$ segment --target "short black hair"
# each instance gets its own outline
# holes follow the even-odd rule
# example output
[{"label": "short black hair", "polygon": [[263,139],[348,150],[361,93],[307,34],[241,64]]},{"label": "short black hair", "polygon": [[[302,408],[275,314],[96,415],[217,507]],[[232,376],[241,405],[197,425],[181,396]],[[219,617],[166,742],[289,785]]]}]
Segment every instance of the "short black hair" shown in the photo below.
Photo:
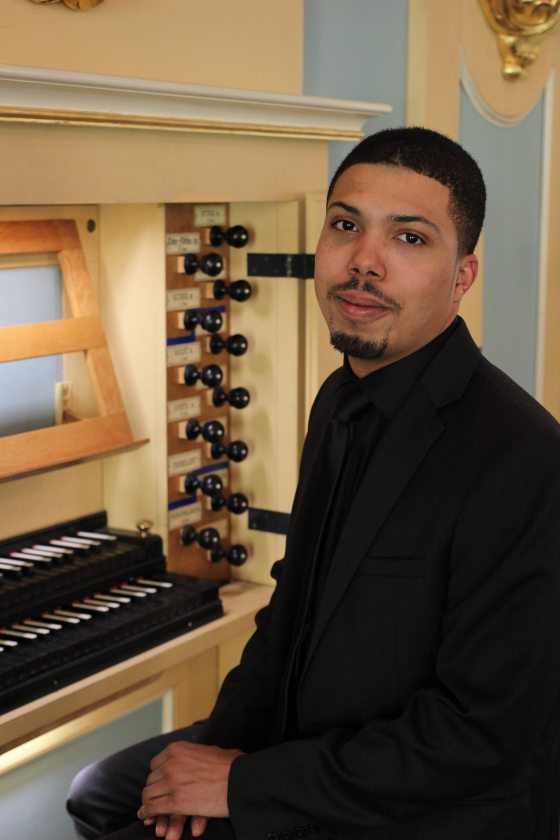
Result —
[{"label": "short black hair", "polygon": [[347,156],[338,167],[331,181],[328,192],[329,198],[340,175],[355,164],[382,164],[407,169],[434,179],[450,190],[448,213],[456,228],[460,255],[472,253],[478,240],[484,219],[486,200],[486,190],[483,177],[478,164],[461,146],[443,134],[421,127],[405,127],[384,130],[363,139]]}]

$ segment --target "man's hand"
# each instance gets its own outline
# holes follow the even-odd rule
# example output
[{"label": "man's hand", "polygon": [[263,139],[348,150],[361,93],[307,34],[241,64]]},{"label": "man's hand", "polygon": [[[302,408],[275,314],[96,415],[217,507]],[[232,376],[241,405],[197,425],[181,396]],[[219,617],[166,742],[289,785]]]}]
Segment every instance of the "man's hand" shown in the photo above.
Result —
[{"label": "man's hand", "polygon": [[[150,766],[151,770],[142,794],[142,805],[137,813],[141,820],[153,819],[161,815],[197,815],[201,817],[229,817],[227,801],[228,780],[231,764],[242,752],[238,750],[226,750],[216,747],[179,741],[173,743],[152,759]],[[179,826],[180,817],[171,816],[164,835],[158,833],[156,824],[156,836],[164,836],[168,840],[179,840],[175,830],[182,830],[185,821]],[[200,836],[205,830],[206,822],[196,818],[193,827],[193,836]],[[161,822],[159,831],[164,828]]]}]

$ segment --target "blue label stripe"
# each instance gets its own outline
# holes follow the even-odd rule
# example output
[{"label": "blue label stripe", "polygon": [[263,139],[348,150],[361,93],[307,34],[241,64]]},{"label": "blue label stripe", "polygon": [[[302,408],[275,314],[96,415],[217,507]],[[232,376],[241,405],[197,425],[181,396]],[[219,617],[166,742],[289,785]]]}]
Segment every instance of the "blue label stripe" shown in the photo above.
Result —
[{"label": "blue label stripe", "polygon": [[183,499],[171,502],[168,503],[168,511],[170,511],[187,506],[193,504],[196,500],[196,493]]},{"label": "blue label stripe", "polygon": [[[167,346],[190,343],[195,341],[195,330],[193,329],[184,336],[173,338],[167,338],[166,343]],[[188,312],[195,312],[199,314],[213,311],[217,311],[221,313],[226,313],[226,305],[221,305],[219,306],[215,306],[200,308],[189,309]]]},{"label": "blue label stripe", "polygon": [[166,339],[166,345],[171,346],[191,343],[195,341],[195,336],[194,331],[190,331],[186,337],[170,338]]},{"label": "blue label stripe", "polygon": [[193,470],[188,474],[192,475],[199,475],[213,472],[217,470],[223,469],[227,469],[229,465],[229,462],[220,462],[215,464],[209,465]]}]

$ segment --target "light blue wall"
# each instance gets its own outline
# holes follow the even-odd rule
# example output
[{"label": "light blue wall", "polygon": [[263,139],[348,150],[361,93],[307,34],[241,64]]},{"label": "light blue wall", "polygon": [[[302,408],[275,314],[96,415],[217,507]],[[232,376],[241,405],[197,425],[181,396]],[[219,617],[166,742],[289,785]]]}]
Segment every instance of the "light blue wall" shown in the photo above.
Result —
[{"label": "light blue wall", "polygon": [[[407,39],[408,0],[310,0],[304,0],[304,94],[391,104],[393,114],[372,119],[365,125],[366,135],[387,127],[405,125],[406,117]],[[329,167],[332,176],[338,164],[352,147],[353,143],[334,142],[330,144]]]},{"label": "light blue wall", "polygon": [[537,338],[538,282],[541,187],[541,160],[543,136],[543,106],[542,99],[522,121],[512,126],[499,127],[490,123],[477,112],[464,91],[461,91],[461,141],[481,166],[488,189],[488,205],[484,239],[484,298],[483,349],[485,355],[531,393],[535,392],[535,369]]},{"label": "light blue wall", "polygon": [[0,778],[0,799],[1,805],[0,838],[23,838],[31,840],[73,840],[76,836],[73,830],[73,825],[64,808],[69,785],[75,774],[82,768],[104,756],[144,739],[161,733],[162,704],[159,700],[89,735],[50,753]]},{"label": "light blue wall", "polygon": [[[61,379],[62,369],[61,357],[52,356],[0,364],[0,436],[18,433],[54,425],[54,392],[56,379]],[[30,268],[4,269],[0,271],[0,326],[16,325],[62,318],[62,285],[59,267],[46,265]]]}]

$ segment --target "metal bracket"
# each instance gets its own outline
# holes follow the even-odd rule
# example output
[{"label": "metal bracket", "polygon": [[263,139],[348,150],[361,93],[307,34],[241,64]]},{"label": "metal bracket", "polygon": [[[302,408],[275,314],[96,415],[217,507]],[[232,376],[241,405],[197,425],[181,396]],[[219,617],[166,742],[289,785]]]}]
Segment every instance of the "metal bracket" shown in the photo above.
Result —
[{"label": "metal bracket", "polygon": [[247,272],[248,276],[310,279],[314,277],[314,254],[275,254],[247,253]]},{"label": "metal bracket", "polygon": [[290,516],[289,514],[266,510],[265,509],[249,508],[248,513],[248,526],[250,530],[257,530],[272,533],[286,535],[288,531]]}]

